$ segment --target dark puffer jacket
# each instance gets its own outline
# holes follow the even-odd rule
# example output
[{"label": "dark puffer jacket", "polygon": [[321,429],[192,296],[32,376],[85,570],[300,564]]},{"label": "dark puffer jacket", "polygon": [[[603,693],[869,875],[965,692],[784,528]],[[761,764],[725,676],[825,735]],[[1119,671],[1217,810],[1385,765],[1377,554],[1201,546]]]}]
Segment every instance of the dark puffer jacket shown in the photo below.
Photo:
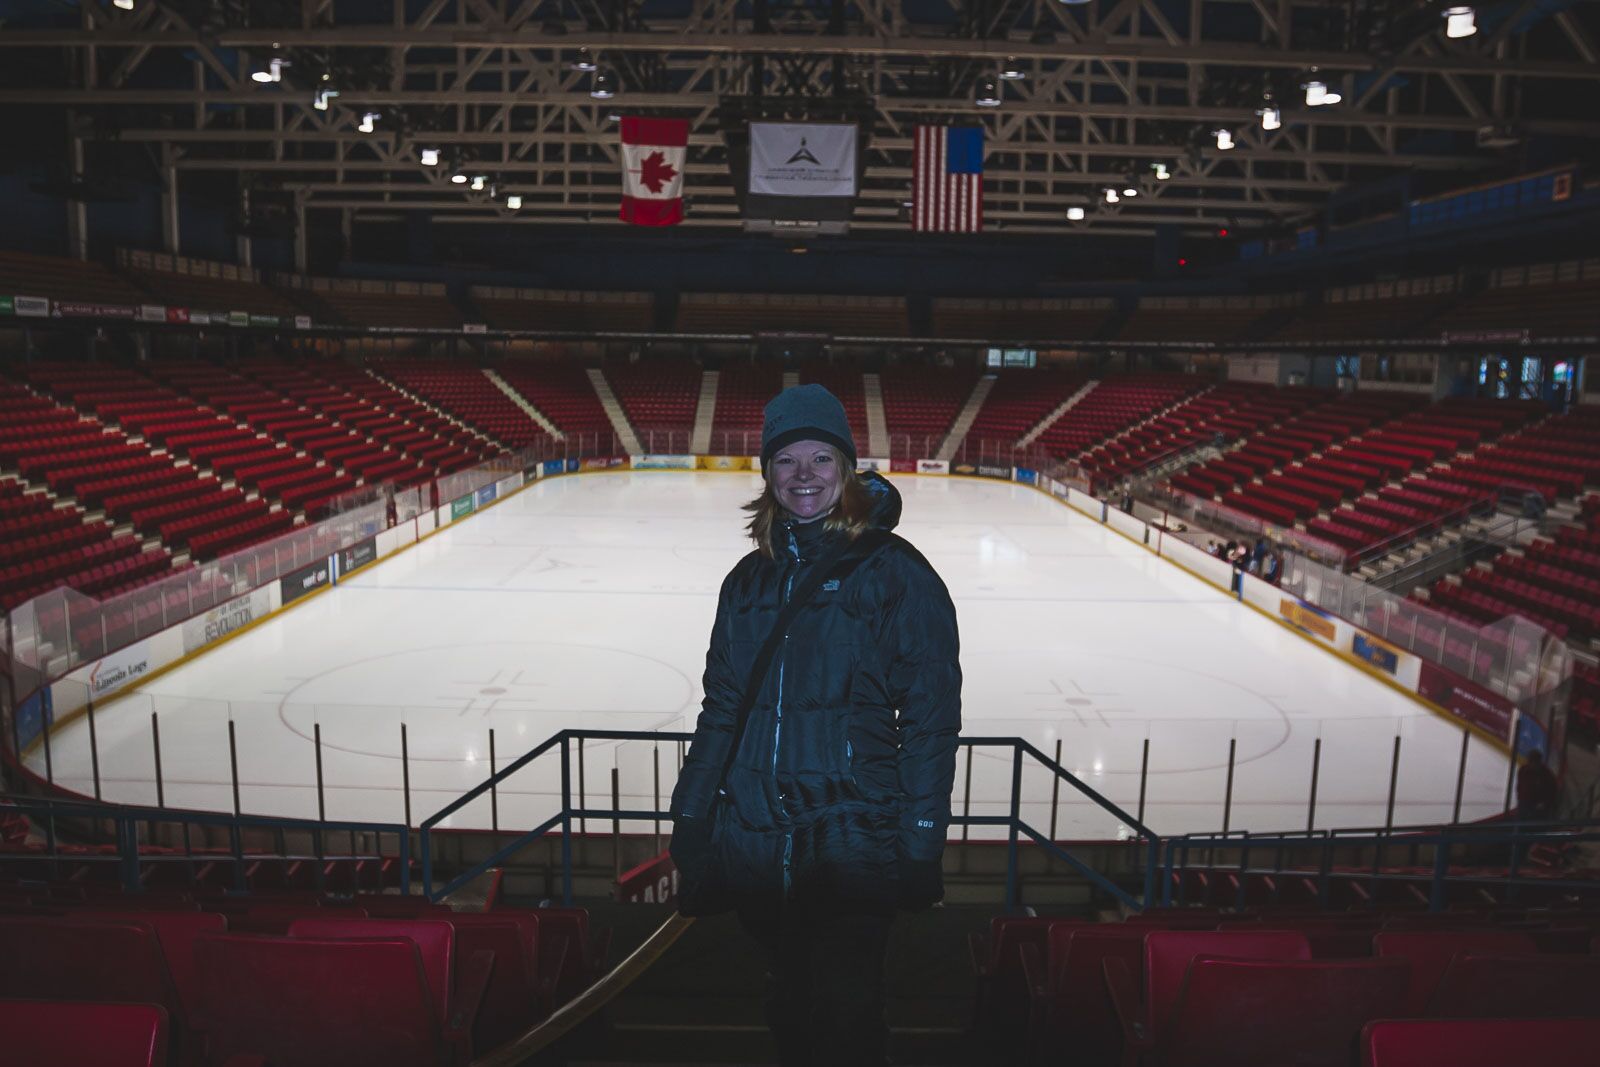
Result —
[{"label": "dark puffer jacket", "polygon": [[[751,711],[716,818],[710,847],[721,888],[743,900],[784,899],[822,904],[878,906],[895,902],[897,871],[908,863],[937,864],[945,843],[960,721],[960,674],[955,611],[946,588],[928,562],[906,540],[892,534],[864,560],[850,553],[792,622]],[[788,525],[774,533],[775,560],[753,551],[735,566],[722,585],[704,679],[705,701],[672,801],[676,818],[704,819],[710,814],[746,680],[789,592],[838,537],[817,523]],[[885,479],[863,475],[876,500],[872,525],[890,531],[900,519],[900,495]]]}]

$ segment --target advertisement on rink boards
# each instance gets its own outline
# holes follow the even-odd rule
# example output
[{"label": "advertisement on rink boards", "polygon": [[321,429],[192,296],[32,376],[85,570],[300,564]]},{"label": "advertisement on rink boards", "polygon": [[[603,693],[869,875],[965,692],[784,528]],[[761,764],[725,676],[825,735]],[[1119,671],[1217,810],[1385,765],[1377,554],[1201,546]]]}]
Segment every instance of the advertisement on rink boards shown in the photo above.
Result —
[{"label": "advertisement on rink boards", "polygon": [[473,495],[474,504],[476,508],[481,508],[497,499],[497,487],[494,483],[478,488]]},{"label": "advertisement on rink boards", "polygon": [[1299,629],[1335,644],[1337,640],[1337,629],[1332,617],[1322,610],[1294,599],[1280,598],[1279,615]]},{"label": "advertisement on rink boards", "polygon": [[627,457],[591,457],[581,460],[581,471],[593,471],[619,469],[627,466],[628,462]]},{"label": "advertisement on rink boards", "polygon": [[1014,476],[1016,481],[1030,485],[1037,485],[1038,476],[1036,471],[1030,469],[1018,467],[1014,469]]},{"label": "advertisement on rink boards", "polygon": [[915,465],[915,472],[922,474],[929,474],[946,475],[950,473],[950,465],[948,461],[929,459],[918,459]]},{"label": "advertisement on rink boards", "polygon": [[857,470],[862,471],[885,472],[891,471],[891,462],[887,459],[866,457],[857,459]]},{"label": "advertisement on rink boards", "polygon": [[1013,469],[1008,466],[994,466],[996,465],[959,463],[950,466],[949,473],[960,475],[975,476],[1009,481],[1013,480]]},{"label": "advertisement on rink boards", "polygon": [[748,471],[752,469],[749,456],[699,456],[696,460],[696,468],[700,470],[723,471]]},{"label": "advertisement on rink boards", "polygon": [[696,457],[692,455],[670,454],[642,454],[631,457],[631,468],[637,470],[696,470]]},{"label": "advertisement on rink boards", "polygon": [[474,495],[470,493],[452,501],[450,505],[450,518],[453,523],[475,512],[476,508]]},{"label": "advertisement on rink boards", "polygon": [[343,577],[377,559],[377,545],[376,538],[369,538],[337,552],[338,570],[338,577]]},{"label": "advertisement on rink boards", "polygon": [[556,459],[554,460],[546,460],[543,464],[543,474],[547,476],[563,474],[565,470],[564,460]]},{"label": "advertisement on rink boards", "polygon": [[271,609],[269,589],[261,588],[228,601],[198,616],[184,621],[182,627],[184,654],[190,654],[268,614]]},{"label": "advertisement on rink boards", "polygon": [[305,595],[330,584],[332,576],[329,560],[324,558],[290,573],[280,580],[281,604],[287,605]]},{"label": "advertisement on rink boards", "polygon": [[88,675],[89,698],[98,700],[138,681],[151,669],[151,643],[146,640],[134,643],[99,660]]},{"label": "advertisement on rink boards", "polygon": [[1417,691],[1421,696],[1448,711],[1452,716],[1478,727],[1498,738],[1510,740],[1514,705],[1505,697],[1483,686],[1459,677],[1427,661],[1422,661]]}]

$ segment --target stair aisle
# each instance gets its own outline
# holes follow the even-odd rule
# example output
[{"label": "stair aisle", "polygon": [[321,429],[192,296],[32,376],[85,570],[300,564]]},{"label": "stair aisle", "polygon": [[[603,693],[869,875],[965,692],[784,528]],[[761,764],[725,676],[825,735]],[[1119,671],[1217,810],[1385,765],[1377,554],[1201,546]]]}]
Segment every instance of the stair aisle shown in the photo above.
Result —
[{"label": "stair aisle", "polygon": [[707,370],[703,372],[691,441],[690,451],[698,455],[703,455],[710,452],[720,376],[720,372],[713,370]]},{"label": "stair aisle", "polygon": [[890,455],[891,446],[883,402],[881,378],[877,373],[863,373],[862,379],[868,431],[867,455],[886,458]]},{"label": "stair aisle", "polygon": [[997,379],[993,374],[985,374],[975,385],[963,408],[938,449],[934,458],[943,461],[951,461],[963,443],[986,399],[995,386]]},{"label": "stair aisle", "polygon": [[558,439],[564,438],[565,434],[542,412],[518,392],[515,388],[493,369],[484,367],[483,372],[489,381],[549,434]]},{"label": "stair aisle", "polygon": [[1018,448],[1026,448],[1045,432],[1069,410],[1083,400],[1100,384],[1098,380],[1090,380],[1074,393],[1030,430],[1017,443]]},{"label": "stair aisle", "polygon": [[637,434],[628,419],[602,370],[596,367],[590,367],[585,371],[610,421],[614,431],[629,454],[634,455],[642,454],[644,449]]}]

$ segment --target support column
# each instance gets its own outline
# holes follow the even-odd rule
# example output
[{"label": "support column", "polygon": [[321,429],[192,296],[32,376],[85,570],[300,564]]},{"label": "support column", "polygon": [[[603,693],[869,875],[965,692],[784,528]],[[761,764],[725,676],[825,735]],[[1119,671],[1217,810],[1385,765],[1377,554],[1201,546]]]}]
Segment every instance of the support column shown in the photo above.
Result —
[{"label": "support column", "polygon": [[[70,198],[67,202],[67,224],[69,253],[72,257],[82,260],[88,259],[88,246],[87,203],[81,200]],[[77,125],[75,113],[69,109],[67,116],[69,147],[69,180],[81,179],[85,172],[85,148],[83,139],[77,136]]]},{"label": "support column", "polygon": [[[252,266],[252,242],[247,232],[241,231],[236,238],[236,257],[238,266],[248,268]],[[239,203],[241,222],[247,227],[250,219],[250,201],[248,188],[241,188],[239,192]]]},{"label": "support column", "polygon": [[295,195],[295,224],[294,255],[295,269],[300,275],[308,274],[308,250],[309,240],[306,221],[306,194],[298,191]]},{"label": "support column", "polygon": [[180,245],[179,173],[175,165],[176,149],[167,145],[163,151],[163,193],[161,201],[161,220],[163,251],[175,256],[181,254]]}]

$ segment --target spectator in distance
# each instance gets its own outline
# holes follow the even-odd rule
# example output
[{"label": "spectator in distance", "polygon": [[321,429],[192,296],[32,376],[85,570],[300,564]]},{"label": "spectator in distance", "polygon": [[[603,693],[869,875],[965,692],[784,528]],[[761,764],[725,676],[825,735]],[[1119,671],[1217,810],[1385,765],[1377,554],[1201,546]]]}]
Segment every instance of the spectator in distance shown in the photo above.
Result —
[{"label": "spectator in distance", "polygon": [[1521,822],[1556,819],[1559,796],[1558,779],[1545,763],[1541,752],[1535,750],[1527,754],[1517,774],[1517,817]]}]

